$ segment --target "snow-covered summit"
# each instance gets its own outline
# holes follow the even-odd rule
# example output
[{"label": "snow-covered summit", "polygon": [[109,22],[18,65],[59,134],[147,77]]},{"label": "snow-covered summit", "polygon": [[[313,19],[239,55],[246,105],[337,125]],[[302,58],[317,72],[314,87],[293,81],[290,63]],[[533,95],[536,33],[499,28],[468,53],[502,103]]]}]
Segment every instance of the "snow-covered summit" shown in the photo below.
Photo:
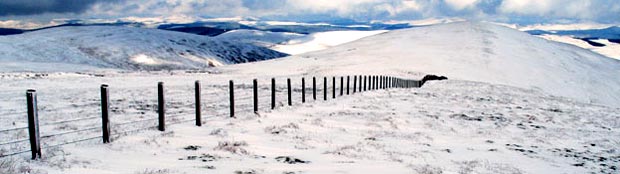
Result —
[{"label": "snow-covered summit", "polygon": [[[369,73],[383,74],[388,73],[400,73],[394,75],[407,75],[423,73],[445,75],[452,79],[458,79],[493,83],[540,90],[555,95],[569,97],[580,101],[619,106],[620,100],[620,61],[602,56],[587,50],[574,46],[542,39],[517,30],[489,23],[460,22],[424,27],[392,31],[338,46],[325,50],[277,60],[261,62],[256,65],[239,65],[223,68],[236,72],[252,74],[268,73],[287,74],[322,73],[326,74]],[[267,65],[275,68],[265,69],[259,68]]]},{"label": "snow-covered summit", "polygon": [[20,35],[0,36],[0,71],[18,71],[59,70],[52,67],[38,66],[30,66],[36,64],[45,64],[49,63],[87,67],[82,69],[110,68],[115,69],[139,70],[176,69],[189,69],[270,59],[285,56],[285,54],[262,47],[241,43],[184,33],[150,29],[114,26],[83,26],[79,27],[60,27],[25,33]]}]

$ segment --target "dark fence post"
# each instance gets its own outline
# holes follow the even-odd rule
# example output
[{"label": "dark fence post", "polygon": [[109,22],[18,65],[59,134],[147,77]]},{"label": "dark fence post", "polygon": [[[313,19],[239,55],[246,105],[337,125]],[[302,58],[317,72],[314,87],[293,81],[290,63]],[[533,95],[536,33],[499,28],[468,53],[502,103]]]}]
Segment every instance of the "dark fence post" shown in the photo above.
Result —
[{"label": "dark fence post", "polygon": [[32,157],[33,160],[39,158],[40,160],[41,156],[40,136],[39,131],[38,113],[37,100],[37,95],[35,90],[31,89],[29,89],[26,94],[27,100],[28,125],[31,149]]},{"label": "dark fence post", "polygon": [[313,86],[313,99],[316,100],[316,79],[317,78],[313,77],[313,82],[312,80]]},{"label": "dark fence post", "polygon": [[229,94],[230,110],[230,117],[233,118],[235,117],[235,112],[234,105],[235,107],[234,98],[234,85],[233,80],[230,80],[229,83],[229,92],[230,96]]},{"label": "dark fence post", "polygon": [[258,113],[258,84],[257,79],[254,79],[253,82],[253,107],[254,113]]},{"label": "dark fence post", "polygon": [[340,85],[340,96],[343,96],[344,94],[344,78],[342,75],[340,81],[341,82]]},{"label": "dark fence post", "polygon": [[324,92],[323,90],[324,96],[324,100],[327,100],[327,90],[328,92],[327,83],[327,77],[324,77],[323,85],[324,87]]},{"label": "dark fence post", "polygon": [[159,131],[165,131],[165,107],[164,88],[164,84],[163,82],[159,82],[158,85],[158,112],[159,116],[158,119],[159,123],[158,128]]},{"label": "dark fence post", "polygon": [[346,94],[349,95],[350,95],[350,76],[347,76],[346,90]]},{"label": "dark fence post", "polygon": [[359,76],[355,75],[353,81],[353,92],[352,90],[353,94],[356,93],[357,87],[357,77]]},{"label": "dark fence post", "polygon": [[291,106],[292,106],[292,95],[291,97],[292,93],[291,84],[291,80],[289,77],[287,80],[288,96],[288,105]]},{"label": "dark fence post", "polygon": [[334,98],[335,100],[336,94],[336,77],[333,77],[332,80],[332,98]]},{"label": "dark fence post", "polygon": [[110,132],[109,113],[109,94],[108,85],[104,84],[102,85],[101,86],[101,99],[102,119],[102,133],[103,143],[109,143],[110,141]]},{"label": "dark fence post", "polygon": [[362,75],[360,75],[359,78],[359,83],[358,92],[362,92]]},{"label": "dark fence post", "polygon": [[201,86],[200,81],[196,80],[195,83],[195,114],[196,119],[195,122],[196,126],[200,126],[202,125],[201,116]]},{"label": "dark fence post", "polygon": [[369,76],[364,76],[364,80],[363,85],[364,83],[363,90],[364,91],[366,91],[367,87],[367,77]]},{"label": "dark fence post", "polygon": [[377,88],[377,76],[372,76],[372,80],[371,87],[372,85],[372,90],[376,90]]},{"label": "dark fence post", "polygon": [[271,108],[272,110],[275,109],[275,105],[276,99],[275,100],[276,94],[276,83],[275,78],[272,78],[271,81],[271,87],[272,91],[271,98]]},{"label": "dark fence post", "polygon": [[301,93],[302,97],[302,103],[305,103],[305,78],[302,77],[302,89]]}]

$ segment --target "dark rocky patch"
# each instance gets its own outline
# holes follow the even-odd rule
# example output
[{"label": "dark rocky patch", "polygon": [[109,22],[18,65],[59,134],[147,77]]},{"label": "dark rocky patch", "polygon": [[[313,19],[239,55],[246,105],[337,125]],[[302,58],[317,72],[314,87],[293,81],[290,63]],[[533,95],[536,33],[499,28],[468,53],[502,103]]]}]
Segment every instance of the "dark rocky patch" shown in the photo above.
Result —
[{"label": "dark rocky patch", "polygon": [[305,161],[300,159],[288,156],[279,156],[275,158],[276,160],[276,161],[289,164],[296,164],[300,163],[304,164],[305,163],[309,163],[309,161]]},{"label": "dark rocky patch", "polygon": [[189,145],[189,146],[182,148],[185,150],[191,151],[195,151],[201,148],[201,146],[193,145]]}]

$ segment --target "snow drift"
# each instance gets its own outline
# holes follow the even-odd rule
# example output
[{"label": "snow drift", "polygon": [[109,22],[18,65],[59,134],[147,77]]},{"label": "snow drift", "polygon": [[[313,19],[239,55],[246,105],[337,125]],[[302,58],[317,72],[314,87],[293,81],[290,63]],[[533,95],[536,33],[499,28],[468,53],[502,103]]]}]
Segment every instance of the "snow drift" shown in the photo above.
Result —
[{"label": "snow drift", "polygon": [[[455,23],[392,31],[338,46],[325,50],[277,60],[262,62],[257,65],[241,65],[222,68],[231,71],[248,74],[259,74],[263,73],[288,74],[322,73],[329,74],[364,73],[407,75],[420,75],[420,73],[445,75],[452,79],[486,82],[540,90],[554,95],[570,97],[579,101],[620,106],[620,61],[603,56],[575,46],[546,40],[517,30],[488,23],[461,22]],[[268,65],[273,68],[267,69],[259,68]]]},{"label": "snow drift", "polygon": [[43,66],[30,66],[37,63],[44,64],[50,63],[76,65],[84,69],[111,68],[115,69],[138,70],[181,69],[192,69],[229,64],[249,62],[287,56],[285,54],[262,47],[241,43],[184,33],[159,30],[128,27],[108,26],[82,26],[80,27],[60,27],[25,33],[20,35],[0,36],[0,69],[20,71],[57,70],[60,69]]}]

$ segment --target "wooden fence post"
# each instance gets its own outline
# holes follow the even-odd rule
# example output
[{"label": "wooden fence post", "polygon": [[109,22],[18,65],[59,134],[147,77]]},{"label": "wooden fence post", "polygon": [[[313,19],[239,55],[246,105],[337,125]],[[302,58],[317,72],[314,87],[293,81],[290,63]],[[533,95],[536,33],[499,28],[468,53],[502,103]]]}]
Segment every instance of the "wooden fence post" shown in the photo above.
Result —
[{"label": "wooden fence post", "polygon": [[195,118],[196,116],[195,122],[196,126],[202,126],[201,115],[201,86],[200,81],[196,80],[195,83]]},{"label": "wooden fence post", "polygon": [[256,115],[258,112],[258,84],[257,79],[253,79],[253,110]]},{"label": "wooden fence post", "polygon": [[345,77],[341,76],[340,81],[341,82],[340,85],[340,96],[343,96],[344,94],[344,78]]},{"label": "wooden fence post", "polygon": [[292,93],[291,84],[291,80],[289,77],[287,80],[288,96],[288,105],[291,106],[292,106],[292,95],[291,97]]},{"label": "wooden fence post", "polygon": [[362,92],[362,75],[360,75],[359,78],[359,83],[358,92]]},{"label": "wooden fence post", "polygon": [[367,77],[369,76],[364,76],[364,81],[363,86],[364,84],[363,91],[365,91],[367,90]]},{"label": "wooden fence post", "polygon": [[276,103],[275,105],[276,99],[275,100],[276,94],[276,83],[275,78],[272,78],[271,81],[271,91],[272,89],[271,98],[271,108],[272,110],[275,109]]},{"label": "wooden fence post", "polygon": [[110,142],[110,132],[109,113],[109,94],[108,85],[104,84],[102,84],[100,90],[101,88],[101,99],[102,119],[102,139],[104,144]]},{"label": "wooden fence post", "polygon": [[359,76],[355,75],[353,79],[353,91],[352,92],[353,94],[356,93],[357,89],[357,77]]},{"label": "wooden fence post", "polygon": [[158,112],[159,116],[158,119],[159,123],[158,128],[159,131],[165,131],[165,107],[164,88],[164,84],[163,82],[159,82],[158,85]]},{"label": "wooden fence post", "polygon": [[233,118],[235,117],[235,111],[234,106],[235,108],[234,95],[234,84],[233,80],[230,80],[229,83],[229,95],[230,111],[230,117]]},{"label": "wooden fence post", "polygon": [[28,127],[29,132],[29,136],[31,148],[32,158],[33,160],[39,158],[40,160],[41,156],[40,136],[39,131],[38,110],[37,103],[37,95],[35,90],[31,89],[29,89],[26,94],[27,100]]},{"label": "wooden fence post", "polygon": [[324,77],[323,85],[324,87],[324,92],[323,90],[324,96],[324,100],[327,100],[327,90],[328,92],[327,85],[327,77]]},{"label": "wooden fence post", "polygon": [[313,82],[312,80],[313,84],[313,99],[316,100],[316,77],[313,77]]},{"label": "wooden fence post", "polygon": [[305,78],[302,77],[302,89],[301,93],[302,97],[302,103],[305,103],[305,90],[306,92],[305,87]]},{"label": "wooden fence post", "polygon": [[332,79],[332,98],[335,99],[336,95],[336,79],[334,76]]},{"label": "wooden fence post", "polygon": [[347,89],[346,92],[347,95],[350,95],[350,77],[351,76],[347,75],[347,79],[346,88]]}]

